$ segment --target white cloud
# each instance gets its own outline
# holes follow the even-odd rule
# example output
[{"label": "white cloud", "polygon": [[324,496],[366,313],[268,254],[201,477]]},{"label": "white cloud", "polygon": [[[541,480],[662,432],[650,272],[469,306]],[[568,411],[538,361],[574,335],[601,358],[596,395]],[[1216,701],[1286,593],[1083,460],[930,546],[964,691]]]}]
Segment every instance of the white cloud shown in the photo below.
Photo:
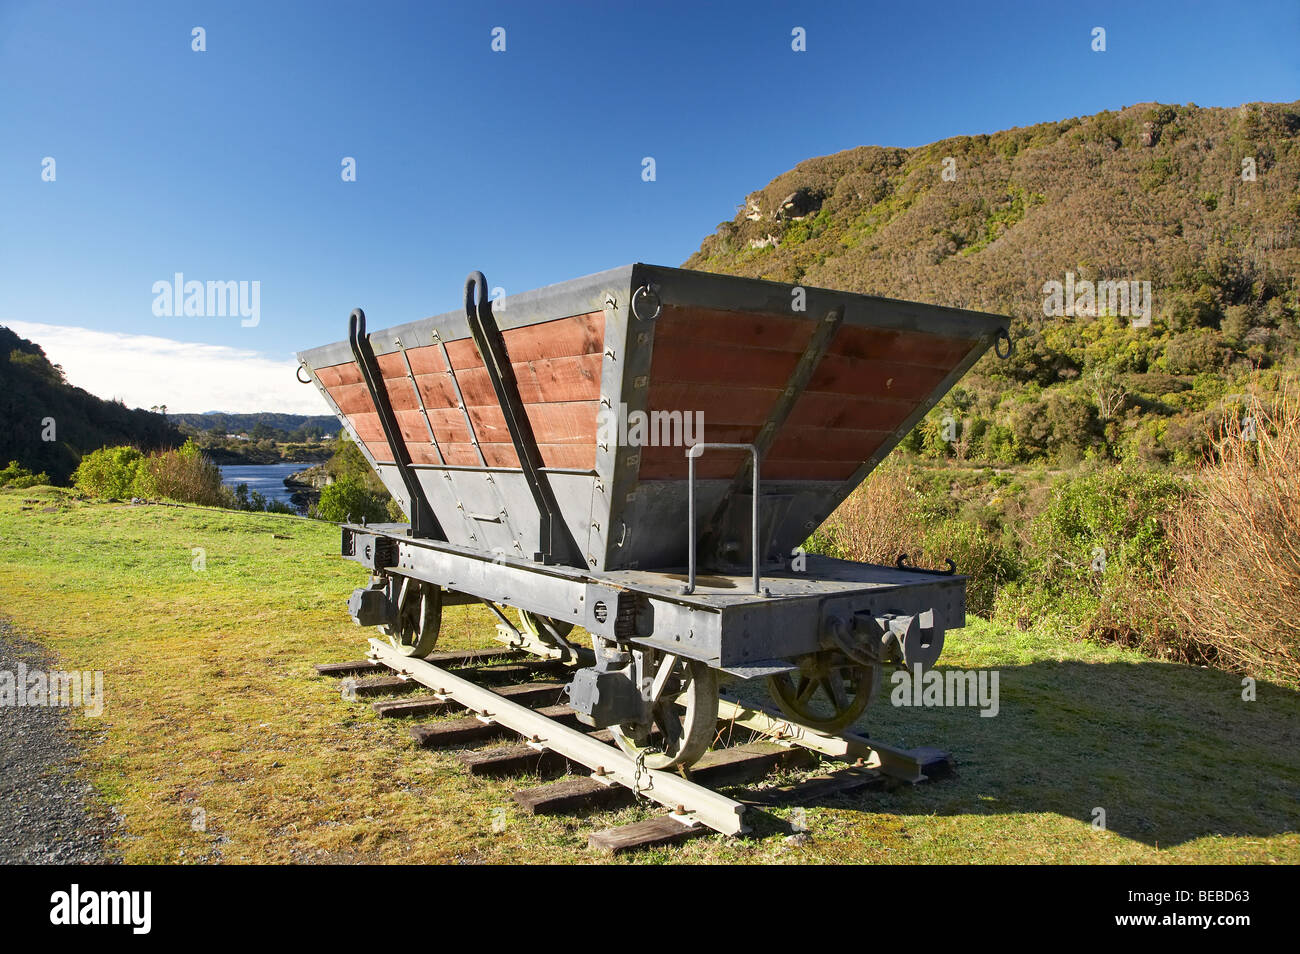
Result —
[{"label": "white cloud", "polygon": [[69,382],[105,399],[120,398],[130,407],[148,407],[163,404],[176,413],[215,411],[246,413],[264,411],[317,415],[332,413],[314,386],[299,384],[295,377],[296,363],[291,359],[277,360],[254,351],[219,345],[182,342],[159,337],[127,334],[20,321],[1,322],[21,336],[39,344],[53,363],[61,365]]}]

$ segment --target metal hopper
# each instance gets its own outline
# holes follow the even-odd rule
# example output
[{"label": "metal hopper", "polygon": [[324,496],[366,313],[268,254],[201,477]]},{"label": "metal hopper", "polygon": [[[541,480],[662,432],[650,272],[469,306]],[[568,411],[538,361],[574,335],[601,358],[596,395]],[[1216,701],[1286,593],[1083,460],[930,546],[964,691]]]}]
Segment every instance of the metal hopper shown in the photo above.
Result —
[{"label": "metal hopper", "polygon": [[[354,311],[348,340],[302,352],[300,363],[408,516],[410,525],[344,526],[344,553],[372,569],[375,582],[352,596],[352,615],[360,623],[381,625],[403,653],[430,652],[444,601],[482,600],[496,611],[507,637],[572,659],[592,659],[564,639],[575,623],[593,634],[596,665],[576,673],[570,703],[593,724],[612,726],[625,749],[643,751],[652,731],[678,739],[659,754],[661,764],[690,763],[711,731],[707,718],[694,719],[695,730],[656,726],[656,695],[669,687],[716,710],[716,669],[746,678],[768,676],[781,706],[820,731],[851,723],[879,686],[880,666],[892,660],[927,665],[937,657],[945,629],[964,624],[964,579],[903,566],[881,567],[813,557],[793,568],[791,554],[991,345],[1009,336],[1006,317],[829,290],[637,264],[493,301],[482,274],[469,276],[465,309],[375,331]],[[817,716],[806,699],[813,684],[823,686],[832,712]],[[506,605],[524,613],[518,628],[501,611]],[[680,667],[645,681],[653,666]]]},{"label": "metal hopper", "polygon": [[[1003,317],[835,291],[636,264],[492,302],[484,339],[500,352],[500,374],[486,364],[465,310],[362,334],[361,350],[373,353],[373,381],[363,371],[368,359],[349,340],[303,352],[298,357],[402,508],[443,540],[488,552],[604,570],[682,567],[687,563],[688,443],[752,444],[760,458],[760,552],[763,563],[781,562],[829,515],[1008,327]],[[717,568],[750,562],[752,484],[748,451],[706,449],[695,463],[700,566]],[[543,539],[550,505],[554,522]]]}]

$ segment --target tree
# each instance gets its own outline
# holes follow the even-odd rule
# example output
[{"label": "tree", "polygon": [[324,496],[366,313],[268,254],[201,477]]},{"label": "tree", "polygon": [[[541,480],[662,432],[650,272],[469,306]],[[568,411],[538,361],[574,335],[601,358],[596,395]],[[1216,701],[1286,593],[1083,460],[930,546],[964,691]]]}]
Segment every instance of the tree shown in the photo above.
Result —
[{"label": "tree", "polygon": [[1099,418],[1103,421],[1108,421],[1114,418],[1123,409],[1127,396],[1127,389],[1114,378],[1110,373],[1098,368],[1092,374],[1093,395],[1097,405]]}]

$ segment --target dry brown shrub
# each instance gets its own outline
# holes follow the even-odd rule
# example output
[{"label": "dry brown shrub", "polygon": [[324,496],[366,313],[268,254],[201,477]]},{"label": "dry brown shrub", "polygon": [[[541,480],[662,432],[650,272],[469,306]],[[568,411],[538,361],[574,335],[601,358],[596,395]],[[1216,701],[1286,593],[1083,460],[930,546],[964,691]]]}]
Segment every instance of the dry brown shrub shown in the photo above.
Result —
[{"label": "dry brown shrub", "polygon": [[1300,387],[1292,380],[1267,399],[1251,394],[1243,411],[1227,413],[1223,430],[1198,478],[1196,491],[1173,523],[1171,537],[1174,557],[1169,588],[1174,614],[1189,640],[1199,642],[1218,665],[1254,675],[1273,676],[1291,684],[1300,683]]},{"label": "dry brown shrub", "polygon": [[142,473],[137,479],[137,491],[148,497],[160,497],[208,506],[224,506],[229,504],[228,496],[223,487],[219,468],[190,441],[179,449],[152,453],[142,461]]},{"label": "dry brown shrub", "polygon": [[892,565],[902,552],[912,554],[924,531],[916,506],[917,495],[909,480],[907,468],[887,463],[874,471],[864,483],[855,489],[826,522],[823,528],[833,542],[837,556],[859,562]]}]

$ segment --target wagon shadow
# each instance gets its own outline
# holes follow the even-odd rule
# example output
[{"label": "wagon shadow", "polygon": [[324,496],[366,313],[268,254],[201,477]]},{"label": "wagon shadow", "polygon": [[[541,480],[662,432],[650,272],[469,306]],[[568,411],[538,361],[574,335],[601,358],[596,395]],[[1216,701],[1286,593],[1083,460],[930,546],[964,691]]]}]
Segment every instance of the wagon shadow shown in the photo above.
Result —
[{"label": "wagon shadow", "polygon": [[1254,701],[1245,701],[1240,677],[1220,672],[1164,663],[1091,663],[1068,661],[995,668],[999,675],[999,710],[995,717],[981,717],[976,708],[912,708],[891,706],[888,683],[858,729],[893,745],[935,745],[953,754],[957,776],[919,787],[828,798],[820,803],[875,813],[969,815],[1048,812],[1092,824],[1102,808],[1106,829],[1147,845],[1169,846],[1208,836],[1264,836],[1300,831],[1300,693],[1260,680]]}]

